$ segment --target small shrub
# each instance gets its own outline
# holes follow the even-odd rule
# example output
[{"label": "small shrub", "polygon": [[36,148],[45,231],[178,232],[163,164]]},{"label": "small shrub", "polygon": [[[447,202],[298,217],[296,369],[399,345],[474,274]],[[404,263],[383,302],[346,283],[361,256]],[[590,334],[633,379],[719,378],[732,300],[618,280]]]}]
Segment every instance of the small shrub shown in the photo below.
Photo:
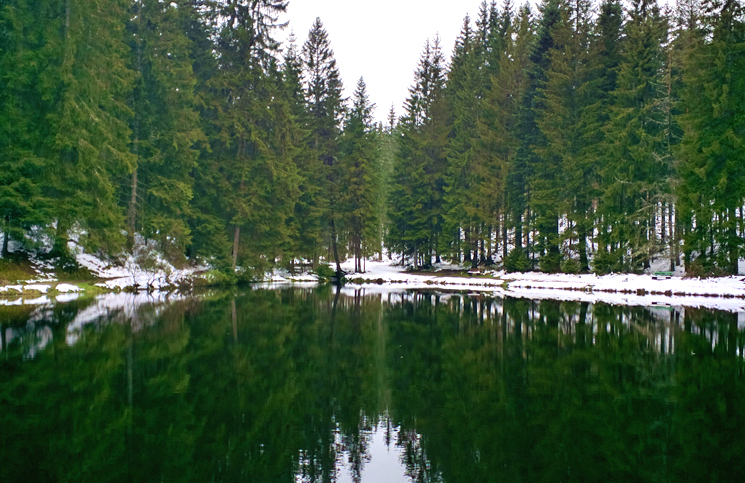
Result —
[{"label": "small shrub", "polygon": [[333,278],[337,273],[332,269],[330,265],[324,264],[320,264],[315,271],[316,275],[321,279],[329,279]]},{"label": "small shrub", "polygon": [[580,263],[578,260],[571,258],[567,258],[561,262],[561,272],[568,274],[575,274],[579,273],[581,268]]},{"label": "small shrub", "polygon": [[504,269],[508,272],[527,272],[530,268],[530,261],[524,250],[520,249],[513,249],[507,256],[504,261]]}]

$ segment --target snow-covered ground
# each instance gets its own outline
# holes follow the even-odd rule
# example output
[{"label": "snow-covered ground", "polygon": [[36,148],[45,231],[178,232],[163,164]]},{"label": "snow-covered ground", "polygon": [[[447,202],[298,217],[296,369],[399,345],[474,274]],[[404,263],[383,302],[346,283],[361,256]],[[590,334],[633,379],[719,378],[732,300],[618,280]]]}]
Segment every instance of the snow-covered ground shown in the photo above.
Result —
[{"label": "snow-covered ground", "polygon": [[[745,313],[745,276],[704,279],[688,279],[676,277],[666,280],[654,280],[651,275],[616,275],[599,276],[591,274],[581,275],[530,273],[507,273],[500,271],[487,273],[485,277],[439,276],[435,274],[409,274],[401,267],[393,266],[388,262],[367,261],[365,273],[347,275],[353,282],[346,286],[347,290],[364,289],[365,293],[387,293],[412,289],[430,289],[462,291],[538,299],[553,299],[607,303],[625,305],[683,305],[691,307],[706,307]],[[341,267],[350,272],[354,269],[350,260]],[[362,279],[363,283],[359,283],[356,279]]]}]

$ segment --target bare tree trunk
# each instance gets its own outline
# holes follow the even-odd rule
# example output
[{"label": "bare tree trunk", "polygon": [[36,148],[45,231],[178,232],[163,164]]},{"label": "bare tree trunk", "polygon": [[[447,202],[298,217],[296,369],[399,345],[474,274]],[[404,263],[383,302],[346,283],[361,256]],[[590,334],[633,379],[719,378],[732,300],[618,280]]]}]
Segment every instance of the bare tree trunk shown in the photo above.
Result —
[{"label": "bare tree trunk", "polygon": [[[137,94],[135,94],[133,104],[134,117],[133,122],[133,153],[135,157],[135,167],[132,176],[131,195],[128,210],[128,227],[129,231],[128,236],[130,243],[134,244],[134,237],[136,229],[137,213],[138,165],[139,167],[139,116],[137,104]],[[136,56],[136,74],[141,76],[142,70],[142,51],[141,47],[142,29],[141,13],[142,5],[140,0],[137,5],[138,10],[137,15],[137,32],[135,40]]]},{"label": "bare tree trunk", "polygon": [[235,226],[233,245],[232,262],[233,270],[235,270],[237,265],[238,252],[239,248],[240,236],[240,226]]},{"label": "bare tree trunk", "polygon": [[[128,236],[131,242],[133,242],[136,227],[137,197],[138,171],[136,167],[132,174],[131,196],[128,211],[128,224],[129,232]],[[135,134],[134,146],[137,145],[137,137]],[[136,157],[137,153],[137,150],[135,146],[133,150]]]},{"label": "bare tree trunk", "polygon": [[502,217],[502,261],[503,265],[508,253],[508,232],[507,217],[507,213],[504,213]]},{"label": "bare tree trunk", "polygon": [[336,273],[340,281],[342,276],[342,271],[340,266],[340,262],[338,253],[337,238],[335,223],[332,219],[331,224],[331,231],[332,245],[334,260],[336,264]]},{"label": "bare tree trunk", "polygon": [[0,252],[0,258],[9,258],[9,252],[8,248],[9,244],[9,231],[8,227],[9,223],[7,216],[6,221],[5,229],[3,233],[3,238],[2,249]]}]

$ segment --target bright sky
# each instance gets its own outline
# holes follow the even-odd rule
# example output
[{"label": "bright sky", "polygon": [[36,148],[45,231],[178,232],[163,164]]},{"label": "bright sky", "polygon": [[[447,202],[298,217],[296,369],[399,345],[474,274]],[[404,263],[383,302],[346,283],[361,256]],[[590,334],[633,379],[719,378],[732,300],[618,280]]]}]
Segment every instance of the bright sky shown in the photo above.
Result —
[{"label": "bright sky", "polygon": [[290,0],[286,19],[291,23],[280,38],[287,38],[292,30],[295,34],[299,46],[304,42],[315,18],[320,17],[329,36],[345,88],[345,96],[351,97],[358,79],[364,77],[371,101],[377,105],[374,115],[376,120],[385,122],[392,103],[399,117],[403,112],[402,106],[413,80],[413,75],[427,38],[433,39],[439,32],[446,59],[449,60],[455,40],[460,31],[463,19],[467,13],[475,21],[482,0],[460,0],[456,1],[432,0],[381,0],[371,1],[349,0]]}]

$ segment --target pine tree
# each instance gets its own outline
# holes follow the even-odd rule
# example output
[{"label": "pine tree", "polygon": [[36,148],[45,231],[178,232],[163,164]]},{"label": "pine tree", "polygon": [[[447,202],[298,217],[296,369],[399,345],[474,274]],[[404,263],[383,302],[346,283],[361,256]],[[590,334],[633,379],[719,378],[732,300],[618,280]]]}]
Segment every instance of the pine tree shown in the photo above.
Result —
[{"label": "pine tree", "polygon": [[743,124],[745,117],[745,79],[743,75],[745,63],[745,25],[742,5],[738,2],[705,2],[702,21],[703,35],[693,37],[687,51],[684,96],[685,113],[681,117],[684,135],[680,151],[682,165],[680,169],[681,185],[679,190],[680,210],[689,229],[685,237],[684,250],[687,270],[692,269],[695,261],[699,267],[697,272],[736,274],[743,247],[743,206],[745,202],[745,160],[743,156]]},{"label": "pine tree", "polygon": [[375,106],[369,102],[365,81],[360,77],[345,122],[342,143],[342,174],[341,181],[346,190],[340,195],[340,205],[346,214],[346,226],[351,250],[355,260],[355,272],[362,272],[362,259],[378,246],[379,227],[380,223],[377,201],[380,196],[380,171],[378,167],[378,140],[375,135],[372,116]]},{"label": "pine tree", "polygon": [[138,77],[131,99],[134,115],[132,125],[133,136],[132,151],[138,157],[129,188],[128,225],[131,237],[138,226],[145,237],[159,240],[162,250],[171,257],[182,254],[191,237],[188,220],[193,189],[192,170],[195,166],[199,152],[194,148],[196,143],[205,141],[195,104],[195,78],[192,67],[191,43],[185,32],[195,13],[187,1],[163,3],[138,0],[135,4],[132,47],[134,68]]},{"label": "pine tree", "polygon": [[431,264],[442,228],[442,210],[443,176],[445,164],[445,148],[447,141],[446,111],[443,93],[445,80],[442,54],[438,38],[432,43],[427,41],[415,75],[415,80],[404,106],[406,111],[399,124],[400,133],[397,159],[394,165],[390,193],[388,242],[391,249],[411,259],[415,267]]},{"label": "pine tree", "polygon": [[546,145],[537,149],[544,165],[553,165],[561,174],[561,182],[556,178],[543,180],[555,186],[544,190],[534,189],[534,197],[548,194],[550,202],[554,202],[559,209],[558,215],[567,214],[567,224],[562,238],[577,241],[570,246],[579,254],[579,266],[571,270],[589,271],[587,240],[593,226],[591,203],[594,197],[595,165],[595,154],[592,143],[596,141],[595,133],[601,128],[593,117],[586,114],[598,97],[598,86],[592,77],[594,60],[590,52],[591,30],[590,5],[586,0],[575,0],[562,9],[561,18],[552,28],[554,45],[548,52],[549,62],[545,81],[539,91],[543,99],[543,109],[537,113],[537,124],[547,141]]},{"label": "pine tree", "polygon": [[317,196],[316,205],[321,209],[323,224],[329,228],[327,234],[338,276],[342,274],[339,255],[339,236],[342,232],[344,221],[340,201],[339,181],[341,177],[340,167],[338,162],[340,133],[343,114],[342,83],[327,33],[318,17],[312,27],[302,50],[305,73],[306,95],[309,117],[310,145],[321,166],[315,166],[321,176],[317,179],[321,189]]},{"label": "pine tree", "polygon": [[656,249],[655,228],[653,224],[654,207],[661,177],[661,154],[664,147],[662,110],[661,106],[662,90],[663,54],[660,46],[666,37],[665,21],[654,3],[644,0],[636,2],[626,29],[622,58],[619,66],[617,83],[604,148],[607,158],[604,163],[602,174],[603,192],[601,211],[606,225],[611,226],[610,244],[615,256],[615,270],[636,271],[648,267],[649,261]]},{"label": "pine tree", "polygon": [[9,1],[0,2],[0,229],[3,235],[0,257],[9,257],[9,243],[11,239],[24,245],[26,241],[25,235],[33,226],[42,227],[51,223],[51,202],[45,192],[45,174],[46,160],[40,157],[37,147],[41,141],[45,105],[42,101],[37,80],[43,65],[44,28],[36,19],[40,18],[45,7],[37,2]]},{"label": "pine tree", "polygon": [[126,96],[132,89],[133,73],[127,66],[128,50],[125,40],[125,28],[128,15],[128,0],[69,0],[48,8],[44,36],[48,64],[39,77],[41,96],[45,104],[46,124],[38,157],[45,159],[49,183],[48,193],[54,200],[54,217],[56,221],[56,252],[66,254],[68,230],[77,222],[85,235],[79,240],[93,249],[104,248],[110,251],[117,249],[123,240],[121,233],[125,218],[116,198],[117,180],[129,173],[134,166],[134,158],[129,150],[130,131],[128,121],[132,113],[126,105]]}]

